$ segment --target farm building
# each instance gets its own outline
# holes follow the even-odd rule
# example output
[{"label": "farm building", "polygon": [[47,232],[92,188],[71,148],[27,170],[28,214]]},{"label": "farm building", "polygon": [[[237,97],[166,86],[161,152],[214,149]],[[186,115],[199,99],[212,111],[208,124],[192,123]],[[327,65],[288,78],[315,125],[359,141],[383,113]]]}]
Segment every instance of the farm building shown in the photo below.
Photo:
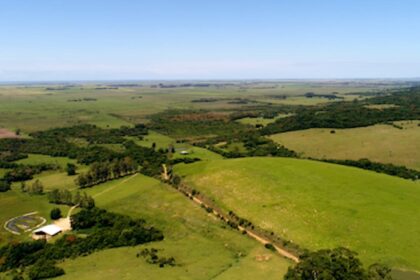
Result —
[{"label": "farm building", "polygon": [[190,153],[186,150],[183,150],[179,152],[181,153],[179,154],[183,155],[187,155]]},{"label": "farm building", "polygon": [[36,240],[41,239],[49,239],[62,231],[62,229],[56,225],[52,224],[40,228],[34,231],[33,232],[32,238]]}]

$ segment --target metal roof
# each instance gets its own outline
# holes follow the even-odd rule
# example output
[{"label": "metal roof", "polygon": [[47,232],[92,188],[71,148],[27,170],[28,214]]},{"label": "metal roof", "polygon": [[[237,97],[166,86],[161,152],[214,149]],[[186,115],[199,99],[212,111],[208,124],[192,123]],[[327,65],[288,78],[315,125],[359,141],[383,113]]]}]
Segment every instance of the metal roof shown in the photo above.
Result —
[{"label": "metal roof", "polygon": [[61,228],[56,225],[52,224],[45,226],[38,229],[34,231],[35,235],[37,233],[43,233],[47,234],[51,236],[53,236],[57,234],[62,231]]}]

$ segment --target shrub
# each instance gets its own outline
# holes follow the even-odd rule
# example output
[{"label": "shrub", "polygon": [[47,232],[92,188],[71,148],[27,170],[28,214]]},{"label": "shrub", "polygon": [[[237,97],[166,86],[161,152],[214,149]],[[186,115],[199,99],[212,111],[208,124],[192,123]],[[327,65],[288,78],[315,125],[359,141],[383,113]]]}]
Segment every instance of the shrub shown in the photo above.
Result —
[{"label": "shrub", "polygon": [[289,268],[288,271],[284,277],[285,280],[302,280],[300,279],[313,280],[341,279],[352,280],[389,279],[389,274],[390,270],[386,269],[382,266],[376,266],[369,270],[369,272],[365,270],[360,261],[357,257],[356,253],[344,248],[338,248],[331,250],[323,250],[307,253],[301,256],[301,261],[294,267]]},{"label": "shrub", "polygon": [[10,182],[5,180],[0,180],[0,192],[5,192],[9,190],[10,190]]},{"label": "shrub", "polygon": [[64,274],[64,270],[62,268],[56,267],[54,261],[53,261],[41,260],[43,261],[38,261],[35,265],[30,268],[29,273],[29,278],[33,280],[39,279],[43,279],[56,277]]},{"label": "shrub", "polygon": [[56,220],[61,218],[62,216],[61,210],[59,208],[56,208],[52,209],[50,213],[50,217],[52,220]]}]

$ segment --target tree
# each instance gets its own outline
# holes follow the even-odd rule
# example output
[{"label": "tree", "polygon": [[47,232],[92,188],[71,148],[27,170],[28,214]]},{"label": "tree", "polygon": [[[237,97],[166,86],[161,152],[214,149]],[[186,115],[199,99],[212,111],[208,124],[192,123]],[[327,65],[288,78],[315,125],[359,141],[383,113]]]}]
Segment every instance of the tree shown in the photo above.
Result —
[{"label": "tree", "polygon": [[389,279],[389,271],[382,266],[377,266],[370,270],[369,272],[365,270],[362,264],[355,253],[345,248],[337,248],[330,250],[323,250],[307,253],[301,257],[301,261],[294,267],[289,268],[288,271],[284,277],[285,280],[330,280],[335,279],[350,280]]},{"label": "tree", "polygon": [[24,182],[25,181],[21,182],[20,186],[21,192],[26,192],[27,191],[26,187],[26,183]]},{"label": "tree", "polygon": [[48,193],[48,199],[50,203],[54,203],[57,204],[61,202],[61,200],[60,191],[57,189],[53,189],[52,191]]},{"label": "tree", "polygon": [[0,180],[0,192],[5,192],[9,190],[10,190],[10,182],[6,180]]},{"label": "tree", "polygon": [[43,186],[41,182],[37,179],[37,180],[33,182],[33,183],[28,189],[28,193],[32,194],[39,195],[43,194]]},{"label": "tree", "polygon": [[61,210],[59,208],[56,208],[52,209],[50,213],[50,217],[52,220],[56,220],[61,218],[62,216]]},{"label": "tree", "polygon": [[80,204],[81,200],[81,196],[79,191],[77,191],[73,198],[73,204],[76,205]]},{"label": "tree", "polygon": [[74,164],[68,163],[66,167],[66,169],[68,176],[71,176],[76,175],[76,166]]}]

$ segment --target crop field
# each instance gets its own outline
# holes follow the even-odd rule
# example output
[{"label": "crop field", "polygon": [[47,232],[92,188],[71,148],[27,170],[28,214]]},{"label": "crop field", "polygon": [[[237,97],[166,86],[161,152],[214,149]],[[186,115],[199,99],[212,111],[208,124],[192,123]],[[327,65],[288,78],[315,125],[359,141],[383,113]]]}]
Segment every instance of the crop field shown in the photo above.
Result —
[{"label": "crop field", "polygon": [[[133,217],[145,218],[149,224],[157,226],[164,231],[165,241],[139,246],[114,249],[98,252],[89,256],[65,261],[60,264],[66,271],[65,279],[111,279],[115,278],[138,279],[139,274],[145,279],[277,279],[283,275],[290,263],[266,249],[253,240],[242,235],[226,226],[169,186],[161,183],[154,179],[139,174],[128,178],[110,182],[88,189],[89,194],[93,195],[98,206],[113,211],[129,215]],[[146,263],[144,259],[135,257],[142,248],[158,248],[166,256],[173,256],[178,264],[174,267],[168,267],[162,268]],[[96,274],[91,274],[93,268]]]},{"label": "crop field", "polygon": [[279,158],[246,158],[240,159],[205,162],[176,166],[175,172],[184,176],[187,183],[199,191],[211,197],[222,208],[230,210],[264,228],[272,231],[308,249],[330,248],[340,246],[345,246],[358,252],[365,263],[383,262],[393,267],[420,270],[420,261],[418,250],[420,243],[420,223],[417,215],[420,196],[420,183],[354,168],[306,160]]},{"label": "crop field", "polygon": [[271,139],[289,148],[298,152],[307,157],[333,159],[355,159],[367,158],[373,161],[403,165],[410,168],[420,170],[420,121],[402,121],[395,123],[396,127],[389,125],[376,125],[367,127],[346,129],[334,129],[335,133],[331,133],[332,129],[312,129],[276,134],[271,136]]}]

